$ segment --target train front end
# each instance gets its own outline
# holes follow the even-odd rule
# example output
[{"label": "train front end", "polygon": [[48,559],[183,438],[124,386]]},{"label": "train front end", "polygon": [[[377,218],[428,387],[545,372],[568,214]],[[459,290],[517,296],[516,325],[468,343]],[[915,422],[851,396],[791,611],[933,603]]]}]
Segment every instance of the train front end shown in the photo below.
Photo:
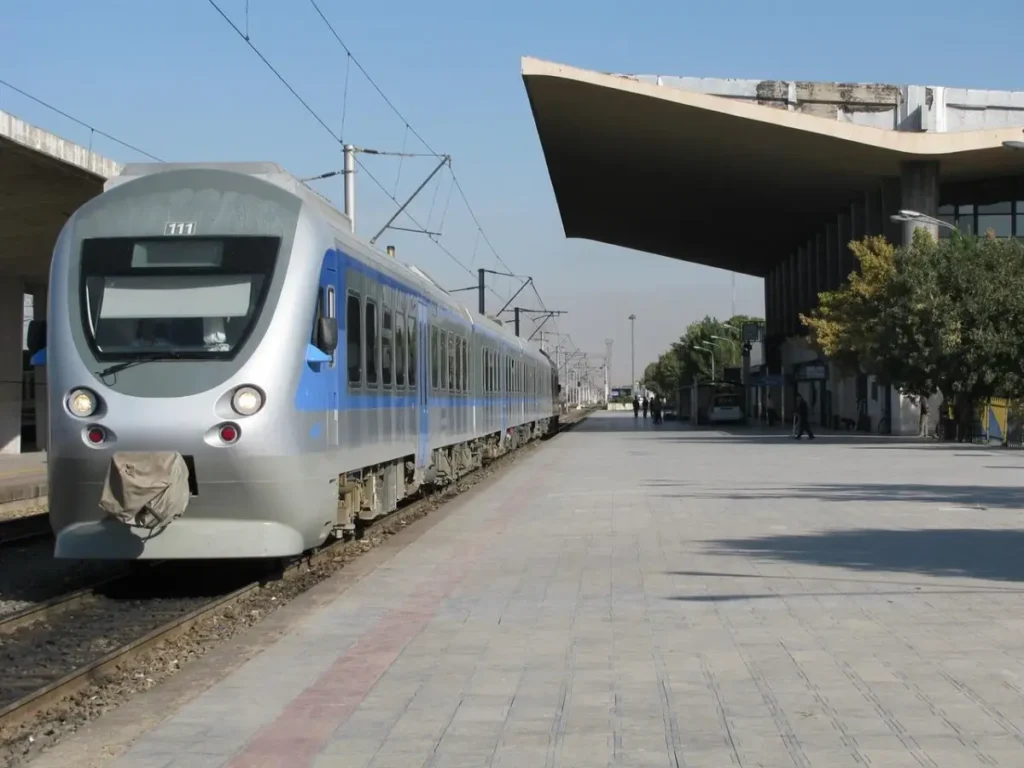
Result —
[{"label": "train front end", "polygon": [[[49,386],[49,505],[58,558],[111,559],[181,559],[277,557],[300,553],[325,538],[336,502],[336,488],[307,476],[317,467],[303,456],[317,447],[300,438],[291,404],[309,338],[317,274],[301,268],[294,254],[315,245],[299,199],[283,188],[250,174],[207,167],[156,169],[113,184],[74,214],[61,233],[52,262],[45,353]],[[290,292],[312,298],[297,305]]]}]

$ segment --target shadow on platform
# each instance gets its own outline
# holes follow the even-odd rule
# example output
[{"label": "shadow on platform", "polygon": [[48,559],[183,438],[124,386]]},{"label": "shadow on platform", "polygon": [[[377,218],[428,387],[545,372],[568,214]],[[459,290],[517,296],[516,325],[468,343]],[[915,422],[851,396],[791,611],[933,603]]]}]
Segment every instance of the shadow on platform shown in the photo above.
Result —
[{"label": "shadow on platform", "polygon": [[[760,488],[746,487],[740,489],[696,490],[692,493],[662,493],[663,498],[700,499],[760,500],[812,499],[828,502],[913,502],[961,508],[965,511],[983,511],[989,508],[1017,509],[1021,507],[1024,497],[1020,486],[912,484],[908,483],[888,484],[852,483],[848,484],[815,484]],[[688,483],[653,481],[651,487],[687,487]]]},{"label": "shadow on platform", "polygon": [[779,535],[756,538],[718,540],[709,543],[708,554],[735,556],[850,569],[856,571],[882,571],[1017,582],[1024,581],[1024,530],[968,529],[920,529],[912,530],[855,529],[802,535]]},{"label": "shadow on platform", "polygon": [[823,430],[814,426],[816,437],[814,441],[793,439],[791,428],[779,426],[770,428],[760,424],[746,425],[715,424],[694,426],[688,421],[671,420],[655,425],[651,419],[634,418],[631,412],[607,412],[599,411],[576,426],[577,431],[594,432],[635,433],[638,439],[657,439],[682,443],[719,444],[742,444],[792,446],[815,446],[838,445],[869,449],[912,449],[956,451],[958,456],[981,457],[997,454],[1008,457],[1017,455],[1024,459],[1024,451],[1015,451],[996,445],[942,442],[916,436],[895,436],[846,431]]}]

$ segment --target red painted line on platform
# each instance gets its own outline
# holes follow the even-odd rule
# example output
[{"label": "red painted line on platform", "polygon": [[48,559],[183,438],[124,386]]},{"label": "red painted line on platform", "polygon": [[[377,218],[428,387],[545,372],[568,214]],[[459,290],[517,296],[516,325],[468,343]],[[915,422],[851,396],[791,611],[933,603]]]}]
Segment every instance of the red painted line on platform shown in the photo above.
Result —
[{"label": "red painted line on platform", "polygon": [[[485,549],[510,521],[509,513],[521,509],[524,497],[518,489],[510,494],[495,514],[495,518],[478,537],[474,546],[452,560],[446,571],[430,580],[409,597],[401,607],[390,611],[365,633],[313,683],[288,704],[277,718],[260,729],[246,747],[227,764],[228,768],[298,768],[309,764],[322,750],[332,735],[352,714],[365,699],[379,679],[392,665],[406,645],[422,631],[438,611],[442,603],[477,564]],[[542,479],[535,476],[529,486],[517,486],[535,494]]]}]

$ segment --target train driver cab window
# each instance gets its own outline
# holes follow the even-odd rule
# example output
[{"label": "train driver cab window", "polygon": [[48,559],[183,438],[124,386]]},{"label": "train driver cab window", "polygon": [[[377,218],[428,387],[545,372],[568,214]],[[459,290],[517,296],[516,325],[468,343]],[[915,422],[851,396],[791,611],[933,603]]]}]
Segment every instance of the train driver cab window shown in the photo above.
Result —
[{"label": "train driver cab window", "polygon": [[346,320],[347,338],[346,352],[347,356],[348,380],[351,385],[359,385],[362,379],[361,318],[361,303],[359,294],[349,291],[347,298]]},{"label": "train driver cab window", "polygon": [[205,359],[231,359],[254,329],[266,302],[280,244],[279,237],[233,236],[218,238],[186,237],[164,238],[89,238],[82,241],[80,296],[86,339],[99,360],[119,359],[166,354],[174,358]]},{"label": "train driver cab window", "polygon": [[[336,321],[336,303],[335,290],[334,286],[329,285],[323,296],[322,316]],[[336,353],[332,352],[329,367],[334,368],[336,364]]]},{"label": "train driver cab window", "polygon": [[376,387],[378,382],[378,346],[377,307],[376,302],[367,298],[365,306],[365,346],[366,368],[366,385],[372,387]]}]

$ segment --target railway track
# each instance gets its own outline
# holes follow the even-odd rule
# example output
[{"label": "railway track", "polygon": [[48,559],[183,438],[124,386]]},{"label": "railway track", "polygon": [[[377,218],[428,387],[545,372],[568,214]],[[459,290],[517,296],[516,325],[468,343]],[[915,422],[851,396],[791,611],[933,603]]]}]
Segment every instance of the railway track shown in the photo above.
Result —
[{"label": "railway track", "polygon": [[0,520],[0,547],[25,544],[40,539],[50,538],[52,533],[47,512],[36,513]]},{"label": "railway track", "polygon": [[[166,642],[185,634],[202,621],[228,613],[269,585],[331,561],[348,560],[366,550],[359,540],[336,540],[271,572],[265,564],[224,564],[159,562],[139,565],[96,584],[0,618],[0,734],[0,746],[29,737],[25,728],[47,709],[100,681]],[[395,524],[399,528],[467,489],[461,482],[410,501],[397,511],[365,527],[362,538],[387,535]],[[582,411],[563,416],[557,431],[542,438],[546,440],[568,430],[584,419],[590,411]],[[516,451],[490,463],[489,468],[500,470],[522,452]],[[330,576],[338,568],[328,568],[308,588]],[[465,476],[465,482],[482,473],[478,470]]]}]

